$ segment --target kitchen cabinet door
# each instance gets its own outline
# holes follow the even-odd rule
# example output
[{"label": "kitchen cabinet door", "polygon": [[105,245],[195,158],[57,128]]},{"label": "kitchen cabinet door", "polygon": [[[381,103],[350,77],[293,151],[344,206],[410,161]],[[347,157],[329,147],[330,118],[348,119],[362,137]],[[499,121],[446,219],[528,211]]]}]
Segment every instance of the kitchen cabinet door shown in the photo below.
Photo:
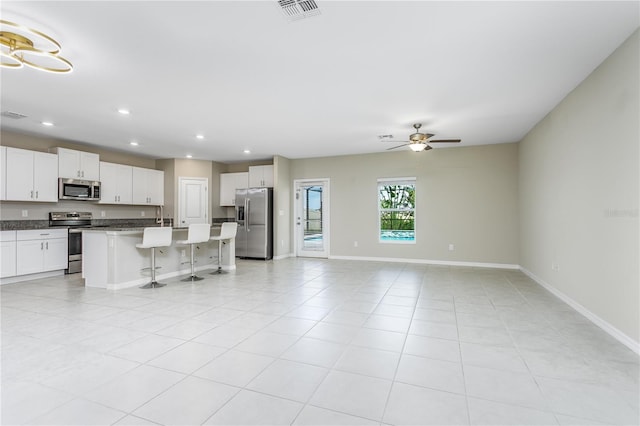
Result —
[{"label": "kitchen cabinet door", "polygon": [[35,201],[46,202],[58,202],[58,160],[55,154],[40,152],[34,152],[34,164],[33,168],[34,174],[33,180],[34,184],[34,189]]},{"label": "kitchen cabinet door", "polygon": [[148,169],[148,175],[147,179],[149,199],[150,204],[159,206],[160,205],[164,205],[164,172],[158,170]]},{"label": "kitchen cabinet door", "polygon": [[80,151],[80,167],[82,179],[96,181],[100,181],[100,177],[99,154],[84,152]]},{"label": "kitchen cabinet door", "polygon": [[44,229],[40,230],[21,230],[16,232],[16,275],[23,275],[57,270],[66,269],[68,264],[68,233],[67,229]]},{"label": "kitchen cabinet door", "polygon": [[0,278],[15,276],[16,274],[16,231],[0,231]]},{"label": "kitchen cabinet door", "polygon": [[0,149],[0,200],[6,200],[6,147],[2,146]]},{"label": "kitchen cabinet door", "polygon": [[39,152],[7,147],[6,158],[6,199],[14,201],[27,201],[58,202],[58,187],[57,183],[58,167],[58,160],[55,154]]},{"label": "kitchen cabinet door", "polygon": [[152,205],[164,205],[164,172],[152,169],[133,167],[132,182],[133,180],[132,193],[133,204]]},{"label": "kitchen cabinet door", "polygon": [[43,263],[43,271],[50,271],[64,269],[68,268],[68,240],[65,238],[52,239],[44,240]]},{"label": "kitchen cabinet door", "polygon": [[220,174],[220,206],[235,206],[235,197],[236,189],[248,188],[248,172],[239,172],[237,173],[226,173]]},{"label": "kitchen cabinet door", "polygon": [[101,195],[100,204],[132,204],[132,167],[125,165],[104,162],[100,162],[101,190]]},{"label": "kitchen cabinet door", "polygon": [[16,271],[17,275],[23,275],[43,272],[44,244],[44,240],[26,240],[24,241],[17,241],[16,248]]},{"label": "kitchen cabinet door", "polygon": [[58,154],[58,169],[59,177],[100,181],[100,176],[99,156],[98,154],[74,150],[65,148],[55,148],[54,152]]},{"label": "kitchen cabinet door", "polygon": [[6,199],[14,201],[34,201],[33,185],[34,187],[33,177],[34,173],[33,168],[33,151],[7,147],[6,152]]},{"label": "kitchen cabinet door", "polygon": [[249,166],[249,187],[273,187],[273,165],[265,165],[261,166]]}]

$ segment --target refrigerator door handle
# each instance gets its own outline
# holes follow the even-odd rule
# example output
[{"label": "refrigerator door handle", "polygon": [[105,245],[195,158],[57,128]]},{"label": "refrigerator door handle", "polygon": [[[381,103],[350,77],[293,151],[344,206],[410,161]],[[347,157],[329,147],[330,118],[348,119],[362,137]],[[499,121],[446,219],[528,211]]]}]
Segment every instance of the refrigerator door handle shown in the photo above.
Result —
[{"label": "refrigerator door handle", "polygon": [[249,224],[250,216],[250,199],[248,198],[246,198],[245,203],[245,228],[247,231],[248,233],[250,230],[250,222]]}]

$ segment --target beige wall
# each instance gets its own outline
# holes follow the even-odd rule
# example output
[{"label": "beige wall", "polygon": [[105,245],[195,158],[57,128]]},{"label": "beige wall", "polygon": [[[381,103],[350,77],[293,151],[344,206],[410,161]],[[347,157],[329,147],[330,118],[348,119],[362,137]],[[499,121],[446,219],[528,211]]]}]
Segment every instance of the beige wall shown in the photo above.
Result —
[{"label": "beige wall", "polygon": [[120,151],[106,150],[96,146],[73,143],[52,138],[45,138],[40,136],[36,136],[14,133],[3,129],[0,133],[0,145],[36,151],[47,152],[50,148],[57,147],[61,147],[99,154],[101,161],[154,169],[156,168],[156,160],[148,157],[136,155],[134,152],[130,153]]},{"label": "beige wall", "polygon": [[549,285],[581,305],[635,341],[640,341],[639,286],[639,171],[639,92],[639,35],[638,30],[570,94],[523,139],[520,149],[520,263],[524,268]]},{"label": "beige wall", "polygon": [[[517,173],[518,144],[501,144],[474,147],[439,148],[428,152],[416,153],[406,150],[388,153],[309,159],[291,160],[291,179],[330,178],[330,255],[447,261],[518,264]],[[378,242],[377,225],[377,178],[416,177],[416,244],[386,244]],[[448,251],[448,244],[454,244],[456,250]],[[359,247],[353,247],[356,240]]]},{"label": "beige wall", "polygon": [[274,167],[274,199],[273,220],[274,224],[273,235],[273,247],[274,257],[285,256],[292,254],[291,235],[290,228],[291,230],[292,214],[291,209],[292,195],[291,190],[292,190],[291,167],[292,161],[282,156],[275,156],[273,161]]}]

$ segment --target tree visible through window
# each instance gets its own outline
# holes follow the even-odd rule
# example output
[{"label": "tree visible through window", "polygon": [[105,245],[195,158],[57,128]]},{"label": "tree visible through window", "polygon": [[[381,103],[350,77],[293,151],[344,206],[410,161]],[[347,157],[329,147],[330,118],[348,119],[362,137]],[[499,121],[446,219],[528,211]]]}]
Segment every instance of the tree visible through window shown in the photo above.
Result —
[{"label": "tree visible through window", "polygon": [[405,179],[401,180],[378,180],[379,221],[379,240],[382,242],[406,242],[411,243],[415,242],[415,179]]}]

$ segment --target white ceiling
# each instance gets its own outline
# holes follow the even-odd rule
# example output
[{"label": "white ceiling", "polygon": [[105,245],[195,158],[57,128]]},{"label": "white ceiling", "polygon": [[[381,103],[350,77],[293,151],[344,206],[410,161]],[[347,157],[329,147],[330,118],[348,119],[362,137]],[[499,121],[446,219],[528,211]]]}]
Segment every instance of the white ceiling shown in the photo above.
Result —
[{"label": "white ceiling", "polygon": [[[62,46],[61,55],[74,64],[74,72],[60,76],[27,68],[1,71],[1,109],[27,115],[19,120],[2,117],[2,129],[37,134],[160,158],[180,158],[190,154],[199,159],[233,162],[268,158],[273,155],[297,158],[380,152],[407,139],[416,121],[439,138],[462,138],[461,146],[518,141],[639,26],[639,1],[542,2],[317,1],[322,14],[293,22],[286,20],[276,1],[12,1],[2,0],[2,18],[38,29],[58,40]],[[380,134],[394,134],[395,142],[379,142]],[[131,110],[129,117],[116,113],[122,106]],[[52,128],[40,125],[43,119],[56,123]],[[139,147],[128,145],[135,138]],[[202,132],[204,140],[194,138]]]}]

